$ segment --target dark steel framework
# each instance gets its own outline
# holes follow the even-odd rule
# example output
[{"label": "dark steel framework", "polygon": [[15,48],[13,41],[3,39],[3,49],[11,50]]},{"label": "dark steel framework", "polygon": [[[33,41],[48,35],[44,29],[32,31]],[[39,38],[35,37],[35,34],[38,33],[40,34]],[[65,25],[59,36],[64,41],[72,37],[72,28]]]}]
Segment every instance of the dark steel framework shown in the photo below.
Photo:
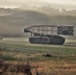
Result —
[{"label": "dark steel framework", "polygon": [[73,33],[74,29],[73,31],[74,26],[64,26],[50,25],[34,25],[36,26],[31,26],[24,29],[24,32],[31,33],[31,38],[30,36],[29,41],[30,43],[39,44],[50,44],[59,45],[63,45],[65,41],[65,38],[64,38],[58,35],[69,35],[73,36]]},{"label": "dark steel framework", "polygon": [[28,32],[31,33],[31,38],[33,35],[34,34],[42,34],[47,35],[45,34],[56,35],[73,35],[74,29],[73,31],[74,26],[64,26],[50,25],[33,25],[35,26],[31,26],[24,29],[24,32]]}]

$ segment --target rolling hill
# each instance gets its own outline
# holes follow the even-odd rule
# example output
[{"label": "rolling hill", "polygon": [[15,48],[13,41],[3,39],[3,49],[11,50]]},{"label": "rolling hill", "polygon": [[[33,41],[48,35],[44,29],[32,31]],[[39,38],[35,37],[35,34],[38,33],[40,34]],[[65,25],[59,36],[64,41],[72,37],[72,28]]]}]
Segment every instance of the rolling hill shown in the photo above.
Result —
[{"label": "rolling hill", "polygon": [[[24,31],[24,27],[27,27],[33,25],[52,25],[50,24],[57,25],[76,25],[76,16],[70,15],[66,15],[52,14],[46,14],[44,11],[43,13],[39,11],[31,10],[20,10],[16,9],[18,10],[15,9],[14,13],[13,11],[11,15],[9,11],[9,15],[0,16],[0,35],[3,36],[25,36]],[[75,32],[76,34],[76,31]]]}]

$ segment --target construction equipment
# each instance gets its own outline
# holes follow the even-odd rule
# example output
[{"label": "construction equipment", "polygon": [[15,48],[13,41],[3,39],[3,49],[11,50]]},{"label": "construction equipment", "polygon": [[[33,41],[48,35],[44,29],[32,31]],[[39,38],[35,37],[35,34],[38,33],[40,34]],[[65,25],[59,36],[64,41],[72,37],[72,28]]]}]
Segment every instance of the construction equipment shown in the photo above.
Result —
[{"label": "construction equipment", "polygon": [[63,45],[65,41],[65,38],[59,35],[68,35],[73,36],[73,33],[74,29],[73,31],[74,26],[61,26],[57,25],[59,26],[55,25],[33,25],[35,26],[31,26],[24,29],[24,32],[27,33],[31,33],[31,37],[29,37],[29,41],[30,43],[39,44],[50,44],[59,45]]}]

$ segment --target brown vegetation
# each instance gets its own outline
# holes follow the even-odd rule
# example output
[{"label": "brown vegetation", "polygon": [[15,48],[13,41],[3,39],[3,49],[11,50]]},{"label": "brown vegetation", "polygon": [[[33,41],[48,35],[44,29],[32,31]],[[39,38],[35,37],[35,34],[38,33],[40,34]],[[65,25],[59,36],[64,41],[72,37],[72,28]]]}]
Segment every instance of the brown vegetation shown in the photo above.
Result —
[{"label": "brown vegetation", "polygon": [[29,64],[30,63],[27,63],[23,62],[25,63],[21,62],[14,62],[9,61],[5,62],[0,62],[0,75],[7,75],[5,74],[10,75],[14,74],[15,75],[15,74],[18,75],[51,75],[49,74],[56,75],[65,75],[63,74],[68,75],[75,75],[76,73],[76,64],[74,63],[69,63],[60,61],[62,62],[58,62],[52,61],[36,62],[33,62]]},{"label": "brown vegetation", "polygon": [[[23,73],[25,75],[32,75],[31,70],[31,66],[27,63],[24,64],[20,63],[12,63],[0,61],[0,75],[2,75],[7,72],[14,73]],[[8,75],[9,75],[9,74],[8,73]]]},{"label": "brown vegetation", "polygon": [[[44,45],[38,45],[34,44],[34,46],[32,43],[32,45],[26,42],[27,43],[21,42],[17,41],[19,40],[13,42],[13,40],[11,41],[2,39],[4,40],[2,41],[0,41],[0,48],[1,46],[0,51],[0,75],[26,75],[30,73],[30,75],[32,74],[33,75],[76,75],[76,47],[60,46]],[[1,61],[2,60],[4,61]],[[28,62],[30,63],[27,63]]]}]

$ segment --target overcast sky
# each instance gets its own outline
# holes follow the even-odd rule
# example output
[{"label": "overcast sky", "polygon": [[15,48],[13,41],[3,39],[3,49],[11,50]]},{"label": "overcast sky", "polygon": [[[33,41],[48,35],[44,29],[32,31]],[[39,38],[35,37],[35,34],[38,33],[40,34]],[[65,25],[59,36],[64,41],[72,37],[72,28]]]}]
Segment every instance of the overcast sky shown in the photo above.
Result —
[{"label": "overcast sky", "polygon": [[72,9],[76,9],[76,0],[0,0],[0,6],[3,7],[11,7],[11,8],[15,7],[19,7],[25,4],[34,5],[40,5],[38,6],[43,5],[50,5],[56,7],[63,8]]}]

